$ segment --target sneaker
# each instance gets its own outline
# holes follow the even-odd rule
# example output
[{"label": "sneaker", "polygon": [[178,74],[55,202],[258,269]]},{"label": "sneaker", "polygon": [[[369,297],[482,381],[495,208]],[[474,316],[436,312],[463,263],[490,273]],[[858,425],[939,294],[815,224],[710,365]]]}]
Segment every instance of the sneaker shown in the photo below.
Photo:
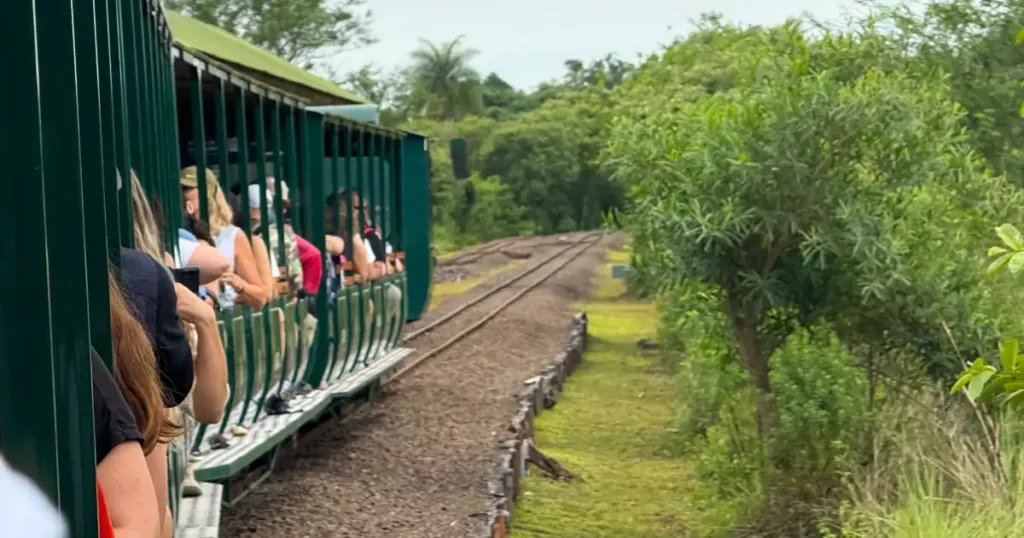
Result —
[{"label": "sneaker", "polygon": [[193,466],[191,463],[186,466],[184,481],[183,479],[181,492],[183,497],[196,497],[201,496],[202,492],[201,488],[194,476],[194,471]]}]

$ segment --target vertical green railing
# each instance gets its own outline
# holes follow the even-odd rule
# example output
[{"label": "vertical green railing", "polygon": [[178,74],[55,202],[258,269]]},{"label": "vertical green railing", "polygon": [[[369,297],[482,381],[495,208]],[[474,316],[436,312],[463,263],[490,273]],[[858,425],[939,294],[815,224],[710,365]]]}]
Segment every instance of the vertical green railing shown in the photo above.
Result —
[{"label": "vertical green railing", "polygon": [[91,348],[95,348],[109,368],[112,364],[107,279],[107,261],[116,262],[118,245],[133,245],[131,207],[131,171],[134,165],[149,176],[157,176],[159,161],[145,161],[143,145],[166,137],[169,125],[154,112],[166,104],[161,89],[168,79],[170,42],[159,5],[140,1],[88,0],[51,4],[35,0],[5,4],[8,29],[0,34],[0,44],[6,54],[4,77],[0,78],[0,154],[14,179],[2,183],[0,206],[8,232],[0,241],[11,262],[0,286],[0,427],[0,450],[10,464],[33,479],[65,514],[71,536],[90,538],[97,535],[95,452],[93,441]]}]

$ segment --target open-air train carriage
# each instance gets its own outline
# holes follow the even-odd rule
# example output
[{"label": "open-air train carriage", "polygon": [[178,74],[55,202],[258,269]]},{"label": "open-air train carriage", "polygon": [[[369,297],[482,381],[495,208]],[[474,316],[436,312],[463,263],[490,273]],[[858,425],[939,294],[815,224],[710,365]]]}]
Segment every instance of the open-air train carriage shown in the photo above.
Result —
[{"label": "open-air train carriage", "polygon": [[[170,453],[170,502],[180,536],[215,536],[219,506],[232,478],[260,463],[269,473],[282,442],[339,402],[367,395],[409,355],[401,346],[402,324],[419,317],[428,302],[431,268],[427,142],[421,136],[307,108],[309,99],[253,75],[259,71],[201,52],[202,33],[190,26],[190,47],[178,42],[159,3],[147,0],[85,0],[42,6],[38,0],[17,0],[8,6],[9,32],[0,33],[0,43],[8,53],[5,77],[0,83],[0,152],[10,172],[0,199],[8,260],[0,307],[0,449],[9,464],[35,480],[65,515],[73,537],[97,535],[91,393],[90,346],[111,366],[111,349],[106,272],[108,260],[116,265],[118,247],[133,244],[131,173],[135,173],[163,216],[161,235],[165,250],[176,256],[178,232],[182,225],[180,169],[192,165],[202,193],[210,170],[225,192],[238,191],[243,209],[249,207],[250,184],[258,185],[259,233],[277,259],[280,293],[261,311],[238,305],[218,312],[219,325],[228,360],[230,394],[221,423],[191,427]],[[367,202],[370,223],[392,247],[389,256],[403,261],[405,270],[367,283],[352,275],[348,261],[334,268],[329,256],[317,294],[289,291],[282,228],[286,220],[283,184],[287,184],[291,226],[324,254],[326,225],[350,233],[351,223],[324,222],[327,204],[348,203],[354,192]],[[204,489],[200,497],[182,498],[179,487],[189,458]],[[326,282],[331,269],[341,271],[340,289]],[[209,217],[205,196],[200,196],[200,216]],[[271,242],[270,227],[277,227],[277,244]],[[242,229],[251,235],[250,222],[242,218]],[[267,178],[276,180],[269,197]]]}]

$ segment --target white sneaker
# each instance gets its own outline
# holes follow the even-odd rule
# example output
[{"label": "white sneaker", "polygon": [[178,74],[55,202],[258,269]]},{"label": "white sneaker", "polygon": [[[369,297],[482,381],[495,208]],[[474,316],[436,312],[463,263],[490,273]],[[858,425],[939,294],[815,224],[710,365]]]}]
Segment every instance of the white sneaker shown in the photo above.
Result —
[{"label": "white sneaker", "polygon": [[193,466],[190,462],[186,467],[184,481],[183,479],[181,492],[183,497],[196,497],[201,496],[202,492],[201,488],[194,476],[194,471]]}]

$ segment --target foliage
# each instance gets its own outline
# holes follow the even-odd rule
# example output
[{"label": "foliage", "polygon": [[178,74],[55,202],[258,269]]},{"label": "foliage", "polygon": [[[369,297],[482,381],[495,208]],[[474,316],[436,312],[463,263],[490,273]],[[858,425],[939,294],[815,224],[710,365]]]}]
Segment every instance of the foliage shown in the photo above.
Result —
[{"label": "foliage", "polygon": [[1024,135],[1024,124],[1020,120],[1019,110],[1024,98],[1024,89],[1019,82],[1024,79],[1024,56],[1012,46],[1024,19],[1024,3],[1020,0],[940,0],[927,3],[923,10],[906,7],[877,6],[875,15],[878,21],[895,29],[893,49],[913,51],[913,63],[922,70],[940,69],[946,73],[951,96],[967,110],[961,122],[968,128],[972,142],[994,170],[1006,174],[1012,182],[1024,187],[1024,157],[1019,148],[1019,141]]},{"label": "foliage", "polygon": [[306,69],[311,69],[319,62],[349,48],[366,45],[374,42],[369,29],[372,19],[370,11],[363,8],[367,0],[166,0],[164,4],[168,8],[224,29],[246,40]]},{"label": "foliage", "polygon": [[469,64],[478,51],[462,46],[462,35],[449,42],[436,44],[421,39],[422,46],[411,53],[413,63],[408,74],[413,86],[418,92],[414,91],[411,95],[413,106],[421,114],[435,119],[454,120],[481,110],[479,86],[479,75]]},{"label": "foliage", "polygon": [[[725,295],[725,308],[745,366],[756,387],[765,395],[771,392],[768,358],[796,326],[870,304],[883,304],[908,282],[907,242],[916,232],[900,219],[902,211],[934,189],[964,189],[981,175],[956,125],[958,117],[937,76],[925,82],[900,72],[868,70],[858,76],[833,60],[858,55],[868,41],[835,35],[810,44],[791,26],[778,34],[785,56],[762,48],[760,66],[771,65],[771,74],[750,85],[704,97],[694,102],[652,109],[642,119],[624,118],[617,121],[606,159],[631,188],[636,251],[661,286],[673,286],[690,277],[716,285]],[[762,427],[769,427],[773,417],[767,397],[760,405]]]}]

